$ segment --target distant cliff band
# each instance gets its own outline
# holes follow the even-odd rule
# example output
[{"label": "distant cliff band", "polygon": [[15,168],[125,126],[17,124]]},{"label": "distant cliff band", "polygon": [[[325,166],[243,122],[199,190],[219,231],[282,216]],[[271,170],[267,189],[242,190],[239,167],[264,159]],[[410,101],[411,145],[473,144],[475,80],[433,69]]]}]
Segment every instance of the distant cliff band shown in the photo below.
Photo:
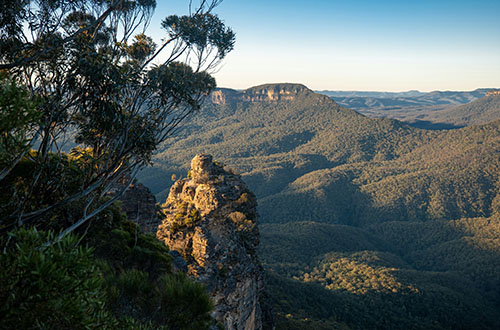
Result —
[{"label": "distant cliff band", "polygon": [[500,95],[500,90],[492,90],[488,92],[487,92],[485,96],[489,96]]}]

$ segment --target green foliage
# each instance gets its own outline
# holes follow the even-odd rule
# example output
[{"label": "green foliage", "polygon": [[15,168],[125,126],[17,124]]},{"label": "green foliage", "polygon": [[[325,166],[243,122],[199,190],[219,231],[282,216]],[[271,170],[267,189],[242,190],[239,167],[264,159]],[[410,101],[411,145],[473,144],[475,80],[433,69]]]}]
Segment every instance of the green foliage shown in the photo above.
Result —
[{"label": "green foliage", "polygon": [[385,263],[380,264],[381,259],[387,258],[391,261],[396,258],[379,253],[375,253],[370,251],[364,251],[350,254],[333,253],[326,254],[322,262],[309,273],[305,273],[301,278],[304,282],[315,282],[330,290],[340,290],[359,295],[365,295],[370,292],[391,293],[397,293],[403,295],[417,293],[420,291],[412,285],[408,285],[399,281],[393,273],[396,269],[391,267],[395,262]]},{"label": "green foliage", "polygon": [[206,292],[206,288],[198,282],[187,278],[184,273],[176,273],[172,275],[160,278],[157,289],[160,293],[160,309],[156,317],[159,323],[164,323],[172,329],[208,329],[211,321],[210,312],[212,308],[212,304]]},{"label": "green foliage", "polygon": [[479,99],[469,103],[453,107],[440,111],[434,111],[426,113],[425,116],[419,116],[420,120],[451,124],[457,126],[465,126],[485,124],[492,121],[500,119],[500,97],[497,95],[491,95]]},{"label": "green foliage", "polygon": [[217,57],[221,59],[229,52],[233,49],[235,34],[228,28],[226,28],[224,23],[215,15],[208,13],[201,13],[197,12],[192,16],[185,16],[179,17],[175,15],[170,16],[164,19],[161,26],[166,30],[171,37],[181,37],[185,42],[187,46],[192,47],[199,51],[205,49],[208,45],[212,45],[217,51]]},{"label": "green foliage", "polygon": [[[44,168],[38,168],[33,158],[37,157],[38,153],[32,151],[19,161],[4,179],[0,181],[0,227],[11,228],[21,214],[34,212],[59,202],[78,192],[84,178],[80,163],[64,155],[49,154]],[[48,210],[36,218],[24,218],[25,222],[35,226],[40,229],[60,231],[64,226],[68,226],[75,222],[81,214],[82,200],[76,198],[73,202],[69,203],[58,209]]]},{"label": "green foliage", "polygon": [[201,216],[199,212],[193,203],[181,202],[177,203],[178,212],[175,216],[175,220],[172,223],[170,227],[170,232],[176,232],[184,228],[190,228],[194,226],[196,222],[201,221]]},{"label": "green foliage", "polygon": [[261,257],[269,279],[268,286],[277,315],[277,324],[279,329],[299,327],[310,329],[323,326],[337,328],[342,326],[352,329],[381,328],[388,329],[412,328],[425,329],[451,329],[459,327],[489,329],[498,327],[498,312],[495,306],[499,304],[498,280],[500,235],[499,218],[492,217],[487,219],[479,218],[450,221],[405,222],[388,222],[363,228],[307,222],[266,225],[262,225]]},{"label": "green foliage", "polygon": [[[106,194],[119,182],[132,180],[135,172],[150,163],[152,152],[187,118],[199,108],[203,98],[215,88],[215,81],[207,72],[233,48],[234,34],[212,11],[219,1],[202,2],[191,16],[171,16],[162,23],[168,37],[159,48],[147,35],[135,31],[147,26],[157,1],[41,1],[4,2],[0,17],[0,116],[0,213],[1,269],[2,327],[75,329],[116,328],[150,329],[169,328],[206,328],[210,318],[210,302],[204,287],[171,271],[171,259],[168,248],[151,235],[143,235],[135,224],[127,220],[114,201],[120,194]],[[54,234],[20,229],[7,236],[5,232],[15,227],[30,225],[38,229],[53,229],[61,234],[56,238]],[[165,48],[172,51],[165,62],[155,66],[149,65]],[[199,221],[199,212],[186,213],[190,221]],[[176,62],[186,51],[189,64]],[[67,154],[64,146],[79,144]],[[91,251],[77,242],[93,247],[97,261]],[[67,235],[72,232],[82,235],[78,239]]]},{"label": "green foliage", "polygon": [[295,222],[286,224],[264,224],[260,226],[261,238],[262,244],[261,255],[264,262],[276,267],[281,264],[289,266],[282,267],[292,269],[292,264],[304,266],[316,258],[331,251],[346,252],[364,250],[372,250],[385,245],[378,238],[362,229],[343,225],[337,225],[313,222]]},{"label": "green foliage", "polygon": [[[108,328],[139,329],[206,329],[211,321],[210,313],[212,306],[206,289],[196,281],[187,278],[181,273],[172,274],[170,249],[152,235],[146,235],[140,232],[137,225],[127,220],[116,204],[101,213],[87,228],[78,229],[86,235],[81,238],[70,235],[51,245],[56,235],[22,228],[8,235],[0,236],[0,246],[5,252],[0,255],[0,265],[4,271],[0,275],[1,288],[0,297],[4,303],[0,311],[3,327],[40,328],[81,329]],[[84,248],[81,244],[89,244],[92,248]]]},{"label": "green foliage", "polygon": [[190,218],[192,218],[193,222],[195,222],[201,220],[201,217],[199,211],[195,208],[193,208],[190,213]]},{"label": "green foliage", "polygon": [[199,283],[188,278],[182,273],[164,275],[152,282],[149,273],[135,269],[128,269],[116,276],[110,275],[106,276],[106,289],[111,307],[116,314],[123,315],[140,320],[147,320],[158,326],[164,326],[169,329],[207,329],[211,321],[210,313],[212,305],[205,288]]},{"label": "green foliage", "polygon": [[[330,100],[297,85],[266,85],[239,92],[223,89],[227,100],[221,104],[207,104],[197,118],[180,133],[171,149],[160,152],[155,160],[162,165],[143,173],[143,181],[158,192],[168,192],[168,187],[157,185],[157,178],[186,165],[195,153],[205,152],[238,168],[259,202],[261,245],[259,251],[264,268],[268,271],[272,303],[277,313],[278,328],[423,329],[498,328],[499,282],[498,224],[500,168],[500,122],[449,131],[428,131],[416,129],[388,119],[371,119],[340,107]],[[276,88],[291,92],[292,100],[258,101],[261,90],[274,92]],[[245,203],[252,198],[243,193],[237,202]],[[234,215],[235,224],[244,221],[244,217]]]},{"label": "green foliage", "polygon": [[83,228],[78,231],[86,234],[83,241],[94,248],[96,257],[105,260],[114,269],[122,270],[135,268],[149,273],[152,279],[155,279],[162,274],[171,272],[171,258],[168,247],[164,243],[160,241],[152,234],[145,234],[141,232],[138,225],[128,220],[117,204],[113,204],[92,221],[87,228]]},{"label": "green foliage", "polygon": [[[224,104],[207,104],[202,112],[178,136],[170,149],[161,151],[155,160],[162,165],[143,173],[141,179],[163,198],[169,187],[158,185],[157,179],[172,170],[185,167],[195,153],[205,152],[237,167],[250,187],[258,196],[262,223],[301,221],[322,221],[330,223],[359,224],[380,221],[458,219],[462,217],[488,216],[492,213],[493,201],[497,195],[500,166],[498,155],[500,122],[450,131],[428,131],[412,128],[393,120],[368,118],[340,107],[332,101],[303,87],[292,100],[248,102],[245,98],[252,97],[254,88],[244,92],[226,91],[228,101]],[[297,85],[279,85],[283,90]],[[274,85],[262,86],[274,91]]]},{"label": "green foliage", "polygon": [[148,36],[143,33],[137,34],[134,38],[133,42],[130,46],[126,47],[126,51],[131,58],[139,63],[143,63],[152,56],[156,48],[156,44],[153,42],[152,38]]},{"label": "green foliage", "polygon": [[328,290],[316,284],[287,279],[267,272],[268,286],[277,316],[277,329],[286,329],[290,328],[315,329],[320,324],[322,328],[343,329],[452,329],[460,328],[471,329],[494,329],[498,327],[498,319],[495,318],[496,312],[476,291],[462,287],[463,293],[455,291],[458,285],[454,281],[460,281],[459,277],[435,274],[420,275],[412,274],[405,274],[414,280],[418,279],[421,292],[410,294],[400,294],[375,292],[359,295],[337,290]]},{"label": "green foliage", "polygon": [[[62,155],[65,147],[78,145],[72,153],[80,161],[82,176],[79,189],[37,209],[24,195],[17,200],[17,207],[9,217],[21,223],[44,217],[47,210],[60,207],[78,199],[80,203],[73,214],[80,219],[62,234],[75,229],[113,202],[101,198],[117,180],[131,180],[138,170],[150,164],[152,154],[160,144],[169,138],[179,125],[199,109],[203,100],[217,85],[209,73],[234,47],[234,34],[212,11],[220,1],[202,1],[192,14],[180,17],[172,14],[161,23],[167,35],[159,47],[145,33],[157,1],[96,1],[74,0],[69,3],[62,1],[39,0],[5,3],[1,14],[0,61],[1,78],[0,99],[2,122],[0,129],[0,181],[8,174],[30,148],[36,148],[36,153],[28,157],[34,167],[28,190],[45,190],[40,179],[51,162],[61,160],[60,169],[65,166]],[[170,52],[159,65],[150,65],[162,53]],[[54,152],[61,156],[53,158]]]},{"label": "green foliage", "polygon": [[35,111],[37,104],[34,98],[29,96],[27,89],[16,85],[15,81],[9,78],[4,74],[0,72],[0,118],[3,118],[0,122],[0,170],[8,167],[15,162],[15,159],[27,152],[31,146],[29,145],[32,127],[35,126],[40,118],[40,114]]},{"label": "green foliage", "polygon": [[499,98],[495,99],[495,95],[486,96],[489,89],[477,89],[473,91],[435,91],[427,93],[395,93],[377,92],[373,93],[355,92],[349,94],[342,92],[323,91],[320,93],[332,97],[335,101],[343,106],[357,111],[364,115],[374,118],[380,117],[396,119],[405,122],[414,127],[437,130],[438,129],[454,129],[474,125],[484,124],[500,118]]},{"label": "green foliage", "polygon": [[181,273],[172,274],[171,265],[171,257],[167,246],[153,235],[141,233],[137,225],[126,218],[116,204],[106,210],[90,223],[84,242],[94,247],[96,256],[104,275],[104,290],[107,294],[107,302],[113,312],[121,322],[135,322],[144,326],[150,324],[153,329],[164,327],[171,329],[206,329],[211,320],[210,313],[212,306],[206,290],[201,284],[187,278]]},{"label": "green foliage", "polygon": [[3,251],[0,255],[0,298],[1,302],[0,311],[2,321],[0,327],[4,329],[20,328],[25,329],[75,329],[116,328],[117,322],[107,310],[104,303],[105,299],[101,289],[102,279],[99,271],[93,261],[92,249],[78,245],[78,237],[68,236],[56,243],[49,244],[56,236],[52,233],[39,232],[34,229],[26,229],[22,228],[0,237],[0,241]]}]

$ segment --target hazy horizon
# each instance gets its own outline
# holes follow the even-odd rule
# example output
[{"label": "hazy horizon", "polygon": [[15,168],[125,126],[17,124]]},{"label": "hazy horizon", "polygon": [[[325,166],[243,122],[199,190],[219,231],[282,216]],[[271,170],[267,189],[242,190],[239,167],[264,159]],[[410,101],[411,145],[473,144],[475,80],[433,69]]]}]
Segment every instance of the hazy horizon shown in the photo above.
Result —
[{"label": "hazy horizon", "polygon": [[[437,90],[470,91],[479,88],[500,88],[500,21],[496,15],[500,10],[500,2],[489,0],[465,1],[435,1],[425,0],[414,2],[384,0],[373,2],[360,0],[348,1],[336,1],[318,0],[308,2],[276,0],[272,2],[258,0],[247,2],[236,0],[224,0],[215,11],[236,33],[235,49],[225,58],[221,67],[214,75],[219,86],[242,89],[273,81],[292,81],[299,82],[314,90],[397,91],[417,90],[425,92]],[[189,0],[172,0],[167,2],[159,2],[150,26],[153,37],[159,42],[162,32],[159,26],[162,19],[169,14],[187,14]]]},{"label": "hazy horizon", "polygon": [[500,89],[500,86],[484,87],[479,87],[471,89],[461,90],[450,89],[428,90],[411,89],[405,90],[375,90],[353,89],[314,89],[301,82],[264,82],[242,88],[238,88],[229,86],[223,86],[218,84],[217,88],[226,89],[230,89],[240,91],[247,90],[247,89],[263,85],[276,84],[300,84],[316,92],[321,92],[325,91],[332,92],[355,92],[378,93],[394,93],[417,92],[421,93],[442,92],[471,92],[477,90],[487,90]]}]

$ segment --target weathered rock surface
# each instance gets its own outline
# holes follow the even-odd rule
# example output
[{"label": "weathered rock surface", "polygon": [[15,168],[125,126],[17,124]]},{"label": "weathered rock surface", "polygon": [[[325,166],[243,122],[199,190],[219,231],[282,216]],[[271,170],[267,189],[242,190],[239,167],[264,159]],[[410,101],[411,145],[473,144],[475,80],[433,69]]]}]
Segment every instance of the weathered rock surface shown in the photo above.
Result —
[{"label": "weathered rock surface", "polygon": [[[161,219],[159,211],[156,205],[156,198],[147,187],[140,183],[134,182],[128,186],[123,195],[118,198],[122,203],[122,210],[126,213],[129,220],[136,222],[139,226],[142,232],[147,233],[156,233],[158,226],[161,222]],[[116,182],[107,195],[111,197],[124,189],[130,182],[130,177],[127,176],[117,183]]]},{"label": "weathered rock surface", "polygon": [[211,156],[202,154],[192,160],[189,178],[177,181],[172,187],[168,198],[162,209],[165,216],[157,231],[157,237],[174,250],[178,251],[187,261],[188,274],[196,277],[207,286],[215,305],[213,317],[227,329],[262,329],[270,326],[268,321],[263,321],[269,313],[262,310],[261,300],[263,291],[263,271],[256,254],[256,249],[259,242],[255,196],[249,191],[243,181],[236,175],[228,172],[214,163]]},{"label": "weathered rock surface", "polygon": [[215,104],[226,104],[234,102],[263,102],[292,101],[296,99],[300,96],[309,95],[314,95],[314,98],[324,103],[334,103],[330,98],[325,95],[316,94],[305,86],[300,84],[286,83],[281,84],[267,84],[254,87],[242,91],[238,91],[225,88],[218,89],[212,92],[210,100]]},{"label": "weathered rock surface", "polygon": [[285,100],[294,100],[297,96],[299,94],[306,92],[311,92],[306,86],[299,84],[293,84],[285,83],[283,84],[267,84],[255,87],[242,91],[242,98],[247,101],[254,102],[265,102]]},{"label": "weathered rock surface", "polygon": [[492,91],[488,91],[485,96],[500,96],[500,90],[490,90]]}]

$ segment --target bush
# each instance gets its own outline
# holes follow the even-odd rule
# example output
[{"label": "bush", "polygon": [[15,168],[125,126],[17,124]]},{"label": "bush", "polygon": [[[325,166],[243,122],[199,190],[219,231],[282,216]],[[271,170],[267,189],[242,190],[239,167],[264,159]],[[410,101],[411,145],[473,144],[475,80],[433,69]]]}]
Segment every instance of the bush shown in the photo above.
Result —
[{"label": "bush", "polygon": [[107,274],[106,283],[110,306],[123,320],[128,319],[132,321],[150,322],[155,328],[164,327],[168,329],[208,329],[211,322],[210,312],[212,308],[212,304],[204,286],[199,283],[186,277],[183,273],[167,274],[163,276],[156,282],[152,282],[148,273],[135,269],[129,269],[117,275]]},{"label": "bush", "polygon": [[171,329],[208,329],[211,321],[210,312],[213,306],[204,286],[198,282],[187,278],[184,273],[174,273],[176,274],[167,275],[161,278],[157,287],[157,292],[160,299],[160,309],[152,318],[160,324],[165,324]]},{"label": "bush", "polygon": [[53,231],[46,232],[23,228],[0,236],[0,329],[188,329],[207,329],[211,321],[210,312],[212,307],[206,289],[199,283],[186,278],[184,274],[172,274],[169,248],[152,234],[142,234],[136,224],[127,220],[117,204],[113,204],[94,219],[77,230],[83,237],[69,235],[56,244],[49,244],[56,236]]},{"label": "bush", "polygon": [[22,228],[0,237],[0,244],[3,252],[0,255],[0,299],[2,303],[0,307],[1,329],[67,329],[116,328],[117,322],[106,309],[104,303],[105,299],[100,289],[102,281],[99,271],[94,263],[92,249],[85,247],[77,246],[78,238],[70,235],[53,244],[49,244],[55,237],[54,233]]}]

